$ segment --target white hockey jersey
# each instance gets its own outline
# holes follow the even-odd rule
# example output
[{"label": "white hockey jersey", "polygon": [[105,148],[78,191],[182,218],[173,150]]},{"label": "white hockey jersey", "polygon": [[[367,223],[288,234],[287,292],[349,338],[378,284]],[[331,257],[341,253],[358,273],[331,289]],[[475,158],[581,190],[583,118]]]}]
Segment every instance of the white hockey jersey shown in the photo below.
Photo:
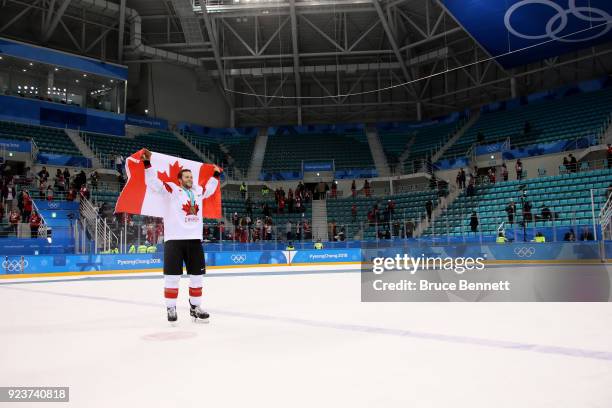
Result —
[{"label": "white hockey jersey", "polygon": [[[177,240],[188,240],[197,239],[202,240],[203,234],[203,226],[202,205],[203,199],[207,198],[213,194],[218,186],[219,180],[213,177],[209,179],[204,188],[198,185],[194,185],[191,189],[186,189],[173,184],[164,184],[157,176],[157,171],[152,167],[145,169],[145,178],[148,189],[153,192],[162,196],[163,200],[159,203],[165,207],[163,212],[164,230],[164,241]],[[166,186],[171,190],[169,192]]]}]

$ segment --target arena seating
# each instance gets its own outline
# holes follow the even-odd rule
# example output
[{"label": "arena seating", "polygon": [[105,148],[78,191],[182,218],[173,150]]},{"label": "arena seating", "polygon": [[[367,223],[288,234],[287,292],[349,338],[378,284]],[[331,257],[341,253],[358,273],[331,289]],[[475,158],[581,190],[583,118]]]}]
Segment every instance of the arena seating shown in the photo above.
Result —
[{"label": "arena seating", "polygon": [[[410,144],[409,150],[409,154],[405,161],[404,170],[408,172],[412,169],[412,162],[415,160],[429,157],[437,149],[450,138],[455,131],[460,127],[463,122],[446,123],[436,124],[408,130],[399,131],[395,130],[386,130],[379,128],[378,133],[389,163],[392,165],[398,163],[399,156],[405,151],[408,144]],[[414,138],[413,144],[409,142]]]},{"label": "arena seating", "polygon": [[[363,225],[364,229],[363,239],[376,239],[376,226],[368,226],[367,213],[376,203],[382,212],[387,205],[388,200],[392,200],[396,203],[394,214],[390,221],[398,220],[402,225],[407,221],[412,220],[417,224],[420,219],[425,213],[425,203],[430,200],[435,203],[437,196],[435,191],[428,190],[424,191],[419,191],[402,193],[381,197],[366,197],[362,196],[327,200],[327,214],[328,222],[336,222],[337,228],[345,226],[346,228],[347,239],[352,239],[354,235]],[[356,221],[353,223],[351,210],[353,203],[357,206],[357,214]],[[389,225],[381,223],[378,228],[383,230]]]},{"label": "arena seating", "polygon": [[[479,215],[480,229],[483,234],[494,235],[502,222],[507,221],[506,207],[512,198],[517,206],[516,222],[522,221],[522,207],[520,197],[519,186],[523,185],[527,195],[526,200],[532,204],[532,215],[540,215],[542,206],[546,205],[555,215],[555,221],[537,221],[535,227],[567,227],[592,224],[591,199],[591,189],[594,189],[595,210],[597,215],[600,207],[605,201],[606,190],[612,182],[612,169],[600,169],[589,171],[524,180],[503,182],[478,186],[475,196],[467,197],[464,191],[434,223],[434,230],[430,227],[423,235],[445,235],[456,236],[469,235],[470,214],[474,211]],[[534,223],[528,223],[529,228],[533,227]]]},{"label": "arena seating", "polygon": [[0,122],[0,137],[5,138],[19,140],[33,140],[41,152],[69,155],[72,156],[81,156],[81,153],[62,129],[15,123],[13,122]]},{"label": "arena seating", "polygon": [[[544,100],[528,104],[514,109],[482,114],[478,121],[452,146],[445,153],[442,158],[449,158],[465,155],[470,148],[477,140],[479,132],[484,136],[484,143],[493,143],[509,137],[513,148],[534,144],[563,140],[573,140],[577,138],[594,135],[599,132],[612,111],[612,89],[605,89],[600,91],[585,93],[556,100]],[[528,133],[524,133],[525,122],[529,122],[531,129]]]},{"label": "arena seating", "polygon": [[323,133],[310,133],[298,135],[274,135],[269,137],[263,164],[263,171],[268,172],[291,171],[301,171],[302,160],[313,162],[334,160],[336,169],[365,169],[375,167],[365,134],[362,132],[357,134]]},{"label": "arena seating", "polygon": [[88,140],[88,144],[101,153],[109,155],[116,154],[120,154],[125,157],[129,156],[140,149],[146,147],[150,150],[175,156],[179,156],[190,160],[199,161],[201,159],[179,140],[174,135],[172,132],[162,131],[155,131],[148,133],[139,135],[134,138],[122,137],[92,133],[84,133],[85,138]]}]

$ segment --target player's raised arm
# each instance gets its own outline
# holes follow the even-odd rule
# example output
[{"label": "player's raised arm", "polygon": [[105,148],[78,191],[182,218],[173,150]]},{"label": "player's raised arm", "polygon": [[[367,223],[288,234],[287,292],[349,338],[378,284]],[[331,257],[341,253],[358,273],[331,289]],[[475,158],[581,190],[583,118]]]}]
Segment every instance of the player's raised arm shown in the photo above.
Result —
[{"label": "player's raised arm", "polygon": [[162,183],[157,176],[156,170],[152,168],[151,161],[150,163],[152,153],[147,149],[143,147],[143,152],[141,158],[144,164],[145,170],[145,181],[148,188],[153,192],[161,194],[168,194],[168,192]]}]

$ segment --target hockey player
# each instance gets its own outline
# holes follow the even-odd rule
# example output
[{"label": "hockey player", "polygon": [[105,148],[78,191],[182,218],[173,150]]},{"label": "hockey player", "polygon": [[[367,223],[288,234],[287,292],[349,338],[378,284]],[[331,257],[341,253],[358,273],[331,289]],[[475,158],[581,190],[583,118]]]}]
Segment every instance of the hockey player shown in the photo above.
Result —
[{"label": "hockey player", "polygon": [[163,183],[158,178],[155,170],[151,166],[151,151],[143,149],[142,159],[145,169],[145,179],[148,190],[161,195],[166,203],[163,219],[164,227],[164,294],[166,302],[168,321],[173,322],[177,321],[176,303],[183,266],[185,264],[187,272],[190,276],[189,293],[190,314],[194,321],[205,321],[209,318],[209,314],[203,310],[201,305],[202,289],[202,277],[205,272],[204,254],[202,246],[203,220],[201,205],[203,199],[213,195],[219,183],[220,169],[216,166],[214,176],[209,179],[204,188],[193,184],[193,173],[188,169],[182,169],[178,174],[177,185]]}]

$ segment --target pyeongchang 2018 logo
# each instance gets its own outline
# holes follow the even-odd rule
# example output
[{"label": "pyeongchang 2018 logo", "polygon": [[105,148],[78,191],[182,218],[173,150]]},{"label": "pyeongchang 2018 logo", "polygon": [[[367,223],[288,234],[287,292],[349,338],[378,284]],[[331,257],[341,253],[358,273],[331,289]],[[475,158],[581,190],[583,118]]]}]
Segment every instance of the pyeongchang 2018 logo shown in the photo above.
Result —
[{"label": "pyeongchang 2018 logo", "polygon": [[[576,6],[576,0],[568,0],[568,9],[564,8],[552,0],[522,0],[509,7],[504,16],[504,24],[508,31],[516,37],[526,40],[554,40],[567,43],[576,43],[593,40],[607,34],[612,28],[612,16],[607,12],[599,8],[589,6],[591,2],[584,2],[585,6]],[[537,10],[537,6],[545,6],[555,12],[541,29],[533,33],[529,33],[513,24],[512,16],[516,13],[530,13]],[[571,27],[578,27],[571,20],[579,24],[583,29],[577,28],[573,31]],[[591,29],[596,29],[595,34],[590,33]],[[589,24],[585,29],[584,24]]]}]

